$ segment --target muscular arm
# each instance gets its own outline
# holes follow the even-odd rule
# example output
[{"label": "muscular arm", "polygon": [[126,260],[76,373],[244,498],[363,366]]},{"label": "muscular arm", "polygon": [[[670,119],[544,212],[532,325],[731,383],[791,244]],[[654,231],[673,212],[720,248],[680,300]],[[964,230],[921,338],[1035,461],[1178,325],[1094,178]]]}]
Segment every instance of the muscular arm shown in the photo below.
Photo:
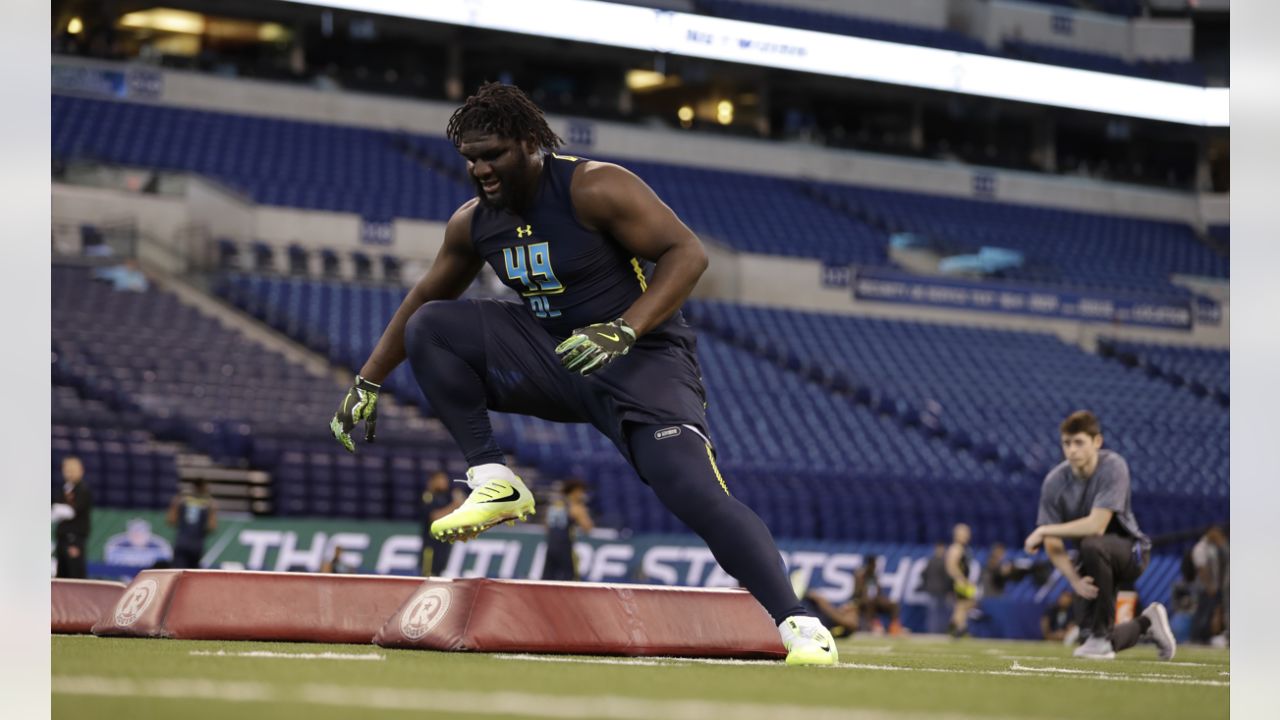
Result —
[{"label": "muscular arm", "polygon": [[588,162],[575,171],[571,191],[575,210],[584,225],[613,237],[626,249],[641,258],[655,262],[656,266],[646,292],[623,314],[623,318],[640,337],[673,315],[689,296],[709,262],[701,241],[641,179],[623,168],[608,163]]},{"label": "muscular arm", "polygon": [[407,294],[385,329],[375,348],[360,370],[360,376],[379,384],[405,359],[404,338],[405,325],[416,310],[429,301],[441,299],[454,299],[461,295],[475,278],[483,264],[483,260],[472,248],[470,234],[470,223],[476,200],[463,205],[450,219],[446,227],[444,242],[431,267]]}]

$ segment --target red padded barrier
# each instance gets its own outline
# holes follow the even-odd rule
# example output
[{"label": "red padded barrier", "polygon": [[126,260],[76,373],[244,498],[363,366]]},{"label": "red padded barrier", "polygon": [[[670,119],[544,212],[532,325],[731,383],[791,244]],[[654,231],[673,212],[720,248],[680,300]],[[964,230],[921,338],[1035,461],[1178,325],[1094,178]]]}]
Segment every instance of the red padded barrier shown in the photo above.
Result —
[{"label": "red padded barrier", "polygon": [[352,575],[205,570],[161,570],[140,572],[110,612],[93,627],[93,634],[186,639],[368,643],[386,621],[422,583],[422,578]]},{"label": "red padded barrier", "polygon": [[685,588],[663,586],[472,579],[450,580],[431,578],[380,629],[373,642],[384,647],[486,652],[528,652],[652,656],[785,658],[778,632],[768,615],[746,591]]},{"label": "red padded barrier", "polygon": [[125,588],[123,583],[107,581],[68,579],[51,579],[51,633],[88,634],[96,622],[115,605]]}]

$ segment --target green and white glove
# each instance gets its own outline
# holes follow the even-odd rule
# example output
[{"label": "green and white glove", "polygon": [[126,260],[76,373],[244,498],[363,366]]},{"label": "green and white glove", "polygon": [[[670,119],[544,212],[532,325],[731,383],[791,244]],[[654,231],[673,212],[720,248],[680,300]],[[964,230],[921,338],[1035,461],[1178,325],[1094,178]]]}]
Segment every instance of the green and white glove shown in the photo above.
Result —
[{"label": "green and white glove", "polygon": [[635,331],[620,317],[610,323],[597,323],[575,330],[571,336],[560,344],[555,350],[565,368],[585,376],[604,368],[610,363],[629,352],[636,339]]},{"label": "green and white glove", "polygon": [[354,383],[346,395],[342,404],[331,421],[330,428],[334,436],[348,452],[355,453],[355,445],[350,433],[359,422],[366,421],[365,441],[370,443],[374,442],[376,427],[378,394],[382,386],[357,375]]}]

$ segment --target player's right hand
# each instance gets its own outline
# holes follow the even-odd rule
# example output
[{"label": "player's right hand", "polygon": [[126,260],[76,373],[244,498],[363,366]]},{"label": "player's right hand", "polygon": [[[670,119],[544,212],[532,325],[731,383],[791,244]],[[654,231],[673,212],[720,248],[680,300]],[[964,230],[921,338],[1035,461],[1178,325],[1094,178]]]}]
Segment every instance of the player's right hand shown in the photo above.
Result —
[{"label": "player's right hand", "polygon": [[382,386],[357,375],[354,384],[349,390],[330,424],[330,428],[334,436],[348,452],[355,453],[355,445],[350,433],[361,420],[366,422],[365,440],[370,443],[374,442],[376,426],[378,394]]},{"label": "player's right hand", "polygon": [[1099,590],[1091,576],[1086,576],[1081,578],[1079,582],[1072,584],[1073,589],[1077,595],[1087,600],[1091,600],[1097,597]]}]

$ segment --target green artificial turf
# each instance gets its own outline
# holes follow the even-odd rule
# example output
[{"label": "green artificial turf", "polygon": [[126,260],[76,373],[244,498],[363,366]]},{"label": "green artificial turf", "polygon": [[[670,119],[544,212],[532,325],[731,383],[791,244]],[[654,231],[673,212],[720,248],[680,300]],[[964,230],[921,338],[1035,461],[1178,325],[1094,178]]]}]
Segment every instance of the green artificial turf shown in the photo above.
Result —
[{"label": "green artificial turf", "polygon": [[[189,641],[56,636],[52,640],[53,718],[138,720],[172,718],[217,720],[441,717],[650,718],[666,720],[689,718],[850,718],[864,720],[934,717],[965,718],[1226,718],[1229,710],[1229,658],[1226,651],[1182,647],[1173,663],[1158,662],[1152,647],[1138,647],[1109,662],[1076,660],[1058,644],[999,641],[861,637],[840,643],[841,665],[834,668],[795,668],[776,663],[716,663],[677,659],[491,655],[388,650],[369,645]],[[266,652],[293,657],[252,657],[244,654]],[[328,653],[339,657],[295,657]]]}]

